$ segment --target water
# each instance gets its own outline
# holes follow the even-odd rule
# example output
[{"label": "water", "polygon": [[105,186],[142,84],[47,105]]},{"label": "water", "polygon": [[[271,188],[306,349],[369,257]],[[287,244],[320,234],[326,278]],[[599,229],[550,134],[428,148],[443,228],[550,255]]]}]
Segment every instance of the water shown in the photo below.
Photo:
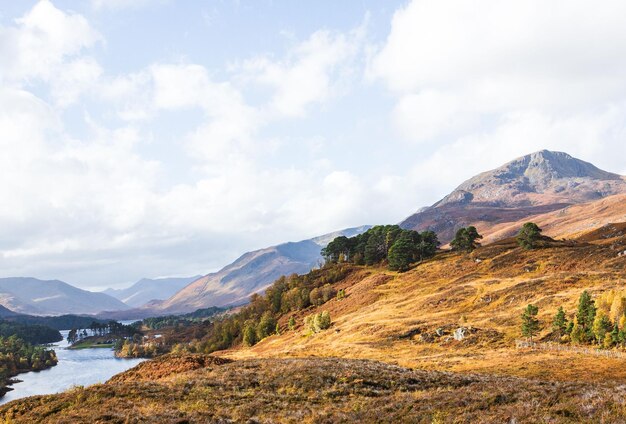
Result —
[{"label": "water", "polygon": [[29,396],[56,393],[64,391],[74,386],[84,386],[104,382],[114,375],[131,368],[145,359],[121,359],[115,358],[113,350],[108,348],[101,348],[70,350],[66,340],[69,331],[61,331],[64,340],[53,345],[58,359],[58,365],[43,371],[18,374],[15,378],[23,381],[11,386],[14,390],[8,392],[4,397],[0,398],[0,405],[13,400]]}]

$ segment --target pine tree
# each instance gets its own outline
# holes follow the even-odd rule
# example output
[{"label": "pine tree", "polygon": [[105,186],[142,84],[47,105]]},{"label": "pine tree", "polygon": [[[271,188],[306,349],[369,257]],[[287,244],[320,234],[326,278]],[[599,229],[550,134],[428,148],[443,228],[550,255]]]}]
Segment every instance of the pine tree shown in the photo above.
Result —
[{"label": "pine tree", "polygon": [[388,258],[389,262],[389,269],[401,272],[407,271],[413,259],[414,253],[416,247],[409,233],[407,232],[400,235],[389,250]]},{"label": "pine tree", "polygon": [[566,334],[568,322],[564,312],[563,307],[559,307],[558,311],[554,318],[552,325],[552,329],[555,334],[559,337],[561,337]]},{"label": "pine tree", "polygon": [[541,239],[541,234],[542,230],[534,223],[528,222],[523,225],[518,234],[517,237],[518,244],[525,249],[533,249],[537,246],[537,242]]},{"label": "pine tree", "polygon": [[476,240],[484,238],[479,234],[474,226],[470,226],[466,228],[460,228],[456,233],[454,238],[450,244],[453,250],[470,252],[480,245],[476,241]]},{"label": "pine tree", "polygon": [[596,313],[595,303],[591,298],[588,292],[584,290],[579,299],[578,309],[576,317],[578,325],[583,333],[580,340],[581,343],[588,342],[594,339],[593,324],[595,319]]},{"label": "pine tree", "polygon": [[620,333],[617,321],[614,325],[612,332],[611,333],[610,332],[612,345],[616,345],[620,343]]},{"label": "pine tree", "polygon": [[531,343],[534,335],[538,332],[539,328],[539,321],[536,317],[538,313],[538,307],[534,305],[528,304],[521,316],[522,322],[521,331],[523,336],[530,338]]}]

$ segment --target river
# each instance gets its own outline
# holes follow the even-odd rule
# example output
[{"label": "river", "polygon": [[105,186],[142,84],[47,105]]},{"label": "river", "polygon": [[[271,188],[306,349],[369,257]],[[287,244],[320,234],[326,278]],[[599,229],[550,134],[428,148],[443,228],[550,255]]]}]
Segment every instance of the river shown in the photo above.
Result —
[{"label": "river", "polygon": [[57,343],[52,346],[56,352],[58,364],[52,368],[41,371],[18,374],[15,378],[22,381],[11,386],[14,390],[8,392],[4,397],[0,398],[0,405],[10,401],[34,395],[51,394],[64,391],[74,386],[85,386],[97,383],[103,383],[111,377],[132,367],[143,361],[145,359],[121,359],[115,358],[113,350],[109,348],[98,348],[70,350],[66,340],[68,331],[60,331],[64,338],[63,341]]}]

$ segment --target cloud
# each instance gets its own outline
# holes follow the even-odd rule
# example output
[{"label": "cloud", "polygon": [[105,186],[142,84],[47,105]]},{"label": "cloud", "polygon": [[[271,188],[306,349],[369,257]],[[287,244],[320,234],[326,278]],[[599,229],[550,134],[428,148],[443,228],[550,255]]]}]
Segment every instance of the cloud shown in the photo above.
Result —
[{"label": "cloud", "polygon": [[355,57],[359,51],[363,37],[363,28],[359,28],[348,34],[336,33],[325,30],[315,32],[308,39],[294,47],[284,59],[278,60],[263,56],[245,61],[242,65],[243,74],[244,78],[274,89],[270,105],[274,113],[286,116],[304,116],[309,105],[326,101],[338,92],[338,85],[346,82],[345,78],[352,75]]},{"label": "cloud", "polygon": [[91,7],[97,11],[108,10],[118,11],[128,9],[138,9],[157,4],[165,3],[170,0],[91,0]]},{"label": "cloud", "polygon": [[[56,73],[64,72],[67,59],[71,58],[77,55],[84,49],[92,46],[101,39],[101,35],[90,26],[88,22],[83,16],[72,13],[66,13],[58,9],[49,0],[41,0],[24,16],[15,20],[15,26],[0,28],[0,63],[1,75],[5,82],[26,81],[37,79],[49,80]],[[77,63],[69,64],[69,69],[76,72]]]},{"label": "cloud", "polygon": [[604,2],[602,7],[590,7],[587,2],[562,0],[517,2],[444,0],[413,0],[394,14],[389,35],[370,60],[366,73],[369,82],[382,82],[396,100],[389,116],[397,134],[406,142],[423,144],[432,153],[418,167],[432,165],[432,171],[446,174],[445,181],[459,181],[475,172],[542,148],[560,149],[615,170],[621,166],[608,153],[622,149],[623,122],[626,117],[624,105],[626,82],[621,76],[626,72],[626,57],[617,53],[626,49],[626,35],[619,17],[626,13],[626,4],[618,1]]}]

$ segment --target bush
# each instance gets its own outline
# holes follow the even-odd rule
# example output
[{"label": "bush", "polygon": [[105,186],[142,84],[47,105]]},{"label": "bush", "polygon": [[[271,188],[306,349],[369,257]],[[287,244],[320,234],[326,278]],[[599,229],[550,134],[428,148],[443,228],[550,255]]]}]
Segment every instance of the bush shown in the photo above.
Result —
[{"label": "bush", "polygon": [[330,315],[328,311],[323,311],[319,313],[307,316],[304,321],[305,327],[308,331],[312,333],[316,333],[326,329],[330,328],[331,324],[331,319]]}]

